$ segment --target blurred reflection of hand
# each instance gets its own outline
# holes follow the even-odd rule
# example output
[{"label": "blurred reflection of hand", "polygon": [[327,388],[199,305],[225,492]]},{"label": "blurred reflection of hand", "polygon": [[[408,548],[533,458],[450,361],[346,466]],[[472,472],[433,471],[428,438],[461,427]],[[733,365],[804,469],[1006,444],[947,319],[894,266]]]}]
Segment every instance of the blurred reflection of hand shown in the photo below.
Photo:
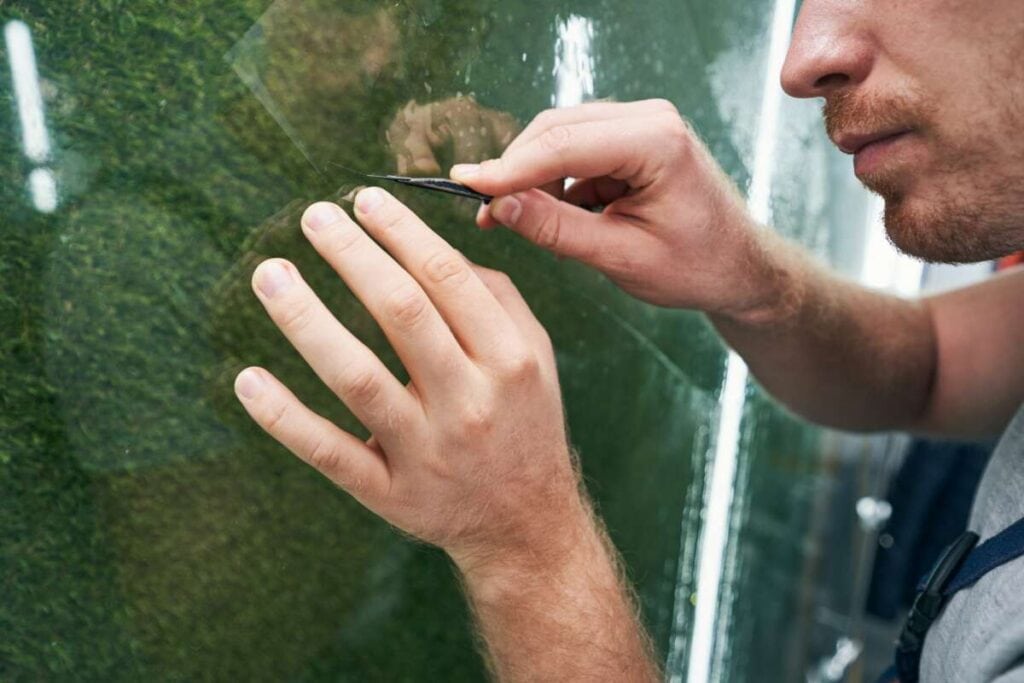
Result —
[{"label": "blurred reflection of hand", "polygon": [[501,273],[473,266],[390,194],[372,187],[356,197],[357,224],[335,204],[324,202],[309,207],[302,219],[302,231],[379,323],[412,378],[404,387],[374,353],[329,312],[292,263],[279,258],[262,262],[253,275],[253,289],[273,320],[319,376],[374,435],[365,443],[307,408],[267,370],[249,367],[237,376],[236,391],[246,410],[267,432],[383,518],[415,536],[444,548],[465,572],[484,562],[557,560],[592,523],[568,445],[553,352],[548,337],[512,283]]},{"label": "blurred reflection of hand", "polygon": [[481,106],[471,96],[459,96],[421,105],[412,99],[394,117],[387,131],[388,144],[395,159],[398,173],[404,175],[433,176],[440,175],[445,155],[450,157],[452,163],[471,163],[500,154],[520,131],[519,123],[511,115]]},{"label": "blurred reflection of hand", "polygon": [[[772,239],[767,231],[757,230],[738,191],[673,105],[663,99],[629,103],[602,102],[548,111],[536,117],[500,157],[477,166],[452,168],[452,178],[499,198],[479,211],[478,222],[483,228],[503,224],[550,251],[591,264],[632,295],[658,305],[695,308],[710,312],[755,317],[769,304],[764,293],[774,290],[764,285],[782,269],[769,259],[764,240]],[[541,190],[570,177],[579,179],[560,198]]]}]

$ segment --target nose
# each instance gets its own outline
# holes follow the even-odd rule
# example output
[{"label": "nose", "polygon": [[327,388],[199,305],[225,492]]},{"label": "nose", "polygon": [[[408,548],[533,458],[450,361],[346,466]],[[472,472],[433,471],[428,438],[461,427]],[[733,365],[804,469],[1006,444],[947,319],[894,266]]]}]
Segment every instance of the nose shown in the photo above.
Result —
[{"label": "nose", "polygon": [[875,56],[875,49],[866,18],[858,14],[857,7],[866,4],[841,0],[805,0],[794,28],[792,40],[782,72],[781,79],[783,90],[795,98],[827,97],[838,90],[863,82],[871,71]]}]

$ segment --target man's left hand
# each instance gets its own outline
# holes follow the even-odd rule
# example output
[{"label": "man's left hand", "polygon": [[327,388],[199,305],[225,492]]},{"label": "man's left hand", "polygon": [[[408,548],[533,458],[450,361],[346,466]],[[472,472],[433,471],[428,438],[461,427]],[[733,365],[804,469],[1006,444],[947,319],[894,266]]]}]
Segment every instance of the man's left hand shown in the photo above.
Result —
[{"label": "man's left hand", "polygon": [[235,388],[246,410],[272,436],[387,521],[417,537],[444,548],[465,571],[490,563],[557,560],[592,522],[578,491],[578,476],[568,447],[555,362],[549,338],[507,276],[471,264],[386,191],[373,187],[359,193],[354,208],[362,228],[334,203],[314,203],[302,217],[303,232],[379,323],[412,378],[404,387],[379,359],[329,312],[291,263],[277,258],[262,263],[253,274],[253,289],[277,325],[314,370],[374,436],[366,443],[312,412],[268,371],[253,367],[240,373]]}]

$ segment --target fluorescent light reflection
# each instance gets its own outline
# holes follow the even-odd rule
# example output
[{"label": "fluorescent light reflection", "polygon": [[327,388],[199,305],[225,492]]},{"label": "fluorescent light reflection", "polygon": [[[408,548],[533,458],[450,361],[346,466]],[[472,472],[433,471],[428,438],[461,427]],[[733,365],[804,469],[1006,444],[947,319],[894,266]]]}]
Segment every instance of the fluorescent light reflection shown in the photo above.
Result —
[{"label": "fluorescent light reflection", "polygon": [[57,182],[53,172],[47,168],[36,168],[30,174],[28,180],[29,191],[34,207],[42,213],[52,213],[58,206]]},{"label": "fluorescent light reflection", "polygon": [[[719,618],[719,605],[727,554],[736,482],[737,464],[742,422],[745,405],[748,368],[737,354],[729,352],[720,404],[720,413],[698,551],[696,600],[687,668],[687,683],[707,683],[712,680],[716,633],[727,633],[728,623]],[[780,73],[790,39],[796,0],[777,0],[774,11],[755,150],[752,178],[748,194],[748,208],[757,222],[768,223],[771,217],[771,188],[778,134],[778,121],[781,102]]]},{"label": "fluorescent light reflection", "polygon": [[[20,123],[23,151],[28,160],[37,166],[45,164],[51,159],[51,144],[45,118],[45,114],[35,53],[30,28],[21,20],[11,20],[4,26],[4,37],[12,76],[13,90]],[[58,202],[57,182],[53,171],[44,167],[37,167],[29,174],[28,189],[34,207],[41,212],[50,213],[56,209]]]},{"label": "fluorescent light reflection", "polygon": [[7,23],[4,30],[6,45],[10,63],[14,91],[21,128],[23,149],[28,159],[37,164],[46,163],[50,154],[50,143],[46,124],[34,49],[30,31],[23,21],[14,20]]},{"label": "fluorescent light reflection", "polygon": [[556,42],[554,72],[556,83],[553,105],[557,107],[575,106],[594,96],[594,63],[591,44],[594,33],[593,23],[590,19],[576,15],[572,15],[558,24],[558,38]]}]

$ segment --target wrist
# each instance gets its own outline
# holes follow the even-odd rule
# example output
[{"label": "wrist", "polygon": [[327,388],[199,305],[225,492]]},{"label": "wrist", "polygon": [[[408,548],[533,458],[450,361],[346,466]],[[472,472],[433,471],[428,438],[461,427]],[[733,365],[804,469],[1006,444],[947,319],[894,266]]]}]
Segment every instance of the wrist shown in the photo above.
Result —
[{"label": "wrist", "polygon": [[805,257],[778,235],[765,228],[761,228],[749,234],[750,242],[747,248],[742,251],[746,256],[737,260],[744,271],[737,277],[743,284],[737,288],[742,294],[732,304],[708,313],[715,324],[760,329],[785,327],[797,319],[806,299],[807,281],[807,270]]},{"label": "wrist", "polygon": [[606,564],[610,568],[614,565],[605,540],[604,533],[584,501],[573,512],[546,526],[543,535],[514,542],[505,542],[446,550],[462,577],[472,600],[477,603],[489,603],[498,602],[510,595],[517,595],[537,584],[562,583],[579,572],[581,567]]}]

